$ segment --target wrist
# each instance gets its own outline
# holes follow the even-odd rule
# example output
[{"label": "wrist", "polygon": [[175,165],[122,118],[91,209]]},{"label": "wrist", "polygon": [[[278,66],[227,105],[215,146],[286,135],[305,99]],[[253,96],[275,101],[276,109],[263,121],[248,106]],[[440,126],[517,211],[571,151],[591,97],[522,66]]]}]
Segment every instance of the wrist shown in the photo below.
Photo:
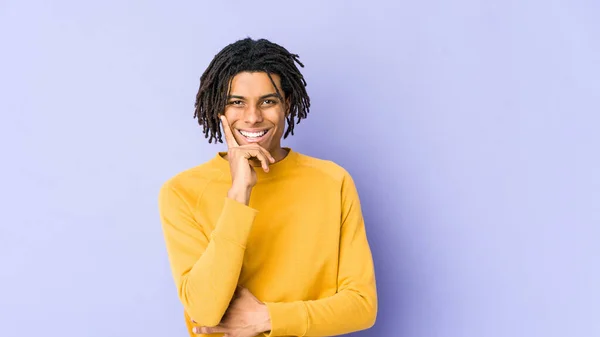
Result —
[{"label": "wrist", "polygon": [[234,184],[229,190],[227,196],[227,197],[236,201],[243,204],[248,205],[249,203],[250,196],[251,192],[251,187],[243,186],[237,186]]},{"label": "wrist", "polygon": [[268,308],[265,304],[261,304],[261,309],[259,313],[260,317],[259,319],[260,323],[256,326],[257,328],[257,333],[261,333],[271,331],[272,327],[271,326],[271,321],[269,313]]}]

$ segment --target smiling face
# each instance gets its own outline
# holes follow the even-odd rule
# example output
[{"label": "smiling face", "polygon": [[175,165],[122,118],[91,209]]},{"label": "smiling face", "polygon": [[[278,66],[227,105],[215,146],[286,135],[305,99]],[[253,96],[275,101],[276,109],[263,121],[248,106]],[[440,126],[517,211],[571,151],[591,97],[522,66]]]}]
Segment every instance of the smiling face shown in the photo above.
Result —
[{"label": "smiling face", "polygon": [[277,88],[276,90],[266,72],[241,72],[234,76],[232,80],[228,98],[224,113],[234,136],[239,145],[245,145],[253,143],[257,143],[275,156],[282,152],[281,141],[285,126],[286,102],[281,100],[277,95],[277,91],[283,95],[279,76],[275,74],[270,74]]}]

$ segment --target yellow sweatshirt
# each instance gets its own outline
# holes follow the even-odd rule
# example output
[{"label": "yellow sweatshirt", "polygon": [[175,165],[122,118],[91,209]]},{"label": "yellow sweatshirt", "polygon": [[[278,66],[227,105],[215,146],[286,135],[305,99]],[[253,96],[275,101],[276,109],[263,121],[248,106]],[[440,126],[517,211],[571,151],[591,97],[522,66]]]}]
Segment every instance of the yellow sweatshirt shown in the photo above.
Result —
[{"label": "yellow sweatshirt", "polygon": [[298,153],[288,148],[289,153],[283,160],[271,165],[269,174],[257,168],[258,182],[253,189],[248,207],[226,197],[231,184],[229,165],[220,152],[208,162],[180,173],[168,180],[160,190],[159,207],[168,256],[180,300],[184,306],[186,325],[192,337],[192,326],[214,326],[219,323],[229,304],[237,285],[248,288],[258,299],[266,304],[271,318],[272,329],[266,336],[325,336],[342,334],[369,328],[374,324],[377,312],[376,282],[371,252],[367,239],[358,195],[353,180],[346,170],[332,162],[318,159]]}]

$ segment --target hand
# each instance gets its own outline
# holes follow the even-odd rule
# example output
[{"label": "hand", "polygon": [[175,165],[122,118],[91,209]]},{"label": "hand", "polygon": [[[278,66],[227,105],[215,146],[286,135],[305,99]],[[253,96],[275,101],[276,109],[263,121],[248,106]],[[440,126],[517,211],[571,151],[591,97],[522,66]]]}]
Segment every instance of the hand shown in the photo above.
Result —
[{"label": "hand", "polygon": [[269,164],[276,161],[269,152],[258,144],[239,145],[235,139],[230,126],[224,115],[220,115],[225,138],[228,148],[228,159],[230,166],[232,181],[232,188],[230,191],[229,196],[237,200],[247,204],[250,192],[257,182],[257,176],[251,164],[251,159],[257,159],[265,172],[269,172]]},{"label": "hand", "polygon": [[230,304],[220,324],[214,327],[194,327],[194,333],[201,334],[206,334],[223,333],[225,337],[253,337],[263,332],[269,331],[271,327],[270,317],[266,305],[261,302],[246,288],[238,287]]}]

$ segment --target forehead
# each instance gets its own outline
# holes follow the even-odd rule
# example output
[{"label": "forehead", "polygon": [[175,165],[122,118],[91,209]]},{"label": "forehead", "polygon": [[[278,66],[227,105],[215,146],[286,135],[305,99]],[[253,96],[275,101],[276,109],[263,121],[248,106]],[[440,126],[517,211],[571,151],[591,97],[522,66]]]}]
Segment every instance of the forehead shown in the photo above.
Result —
[{"label": "forehead", "polygon": [[276,74],[270,74],[273,83],[266,72],[242,72],[235,75],[232,79],[230,87],[230,95],[236,95],[252,97],[255,96],[261,96],[267,94],[276,92],[273,82],[281,93],[280,76]]}]

